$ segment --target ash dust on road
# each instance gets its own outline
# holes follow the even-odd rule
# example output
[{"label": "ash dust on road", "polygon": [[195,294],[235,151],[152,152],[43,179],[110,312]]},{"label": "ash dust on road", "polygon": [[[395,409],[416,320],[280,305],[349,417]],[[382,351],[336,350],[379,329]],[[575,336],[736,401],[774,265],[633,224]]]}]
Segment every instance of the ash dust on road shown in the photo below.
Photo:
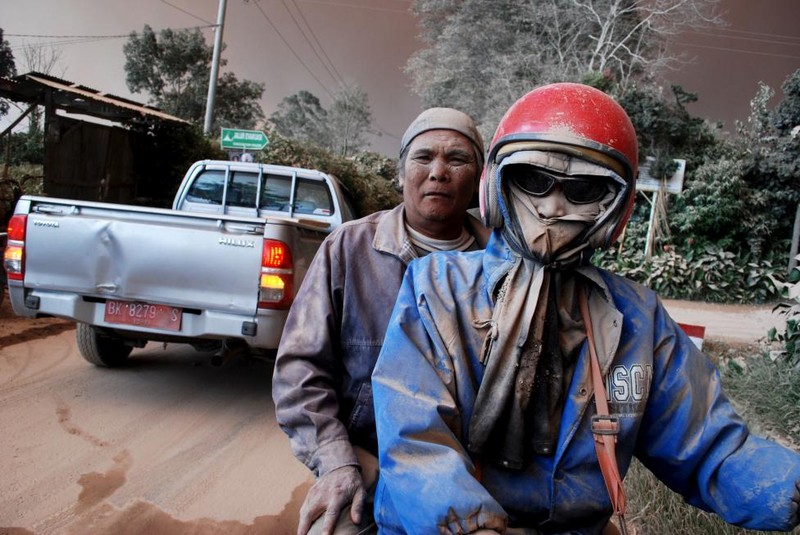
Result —
[{"label": "ash dust on road", "polygon": [[312,480],[311,473],[292,456],[287,439],[275,423],[270,384],[273,363],[262,360],[234,360],[222,367],[210,366],[210,355],[198,352],[188,346],[153,344],[133,351],[129,366],[115,370],[95,367],[83,360],[76,349],[73,323],[55,319],[25,319],[12,316],[6,294],[0,312],[0,535],[113,533],[118,534],[294,534],[299,508]]}]

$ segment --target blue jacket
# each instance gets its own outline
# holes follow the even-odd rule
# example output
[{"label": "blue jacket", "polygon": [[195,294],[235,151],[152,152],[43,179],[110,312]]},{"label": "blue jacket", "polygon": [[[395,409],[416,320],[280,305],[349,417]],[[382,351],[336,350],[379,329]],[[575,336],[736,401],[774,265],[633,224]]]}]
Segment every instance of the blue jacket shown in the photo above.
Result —
[{"label": "blue jacket", "polygon": [[[586,344],[581,350],[564,408],[557,448],[553,456],[532,456],[523,471],[509,471],[483,462],[479,471],[465,448],[473,406],[485,370],[479,359],[492,309],[490,293],[513,265],[514,256],[496,230],[484,253],[438,253],[412,263],[407,270],[372,379],[381,468],[374,513],[382,533],[468,533],[483,527],[503,531],[505,526],[536,527],[545,532],[599,533],[611,514],[611,505],[597,460],[590,425],[594,410]],[[579,270],[590,282],[589,304],[599,360],[606,382],[611,413],[620,416],[621,428],[616,449],[620,471],[624,477],[634,455],[667,486],[697,507],[715,512],[729,523],[756,529],[789,529],[790,498],[800,477],[800,454],[751,434],[722,392],[718,370],[694,345],[667,313],[657,296],[645,287],[591,266]]]}]

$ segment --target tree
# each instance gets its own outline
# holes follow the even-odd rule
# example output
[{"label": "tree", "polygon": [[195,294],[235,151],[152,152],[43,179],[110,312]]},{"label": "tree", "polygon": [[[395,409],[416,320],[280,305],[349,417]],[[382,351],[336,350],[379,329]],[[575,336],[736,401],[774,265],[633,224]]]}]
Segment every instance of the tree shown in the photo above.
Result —
[{"label": "tree", "polygon": [[354,85],[344,85],[334,95],[334,100],[328,114],[328,128],[333,152],[342,156],[348,157],[360,152],[368,146],[367,134],[373,133],[371,127],[372,117],[367,95],[363,89]]},{"label": "tree", "polygon": [[[3,138],[2,156],[9,154],[9,164],[18,165],[23,163],[36,164],[42,164],[44,159],[42,123],[42,115],[40,107],[34,106],[28,115],[29,127],[26,132],[13,132]],[[51,61],[45,64],[39,64],[35,59],[43,59],[47,57],[42,48],[24,47],[23,56],[29,71],[42,67],[38,72],[49,73],[59,56],[52,50],[50,55]],[[3,39],[3,30],[0,28],[0,77],[14,77],[17,73],[14,57],[8,42]],[[0,116],[7,114],[10,108],[11,102],[5,99],[0,99]],[[12,104],[22,112],[22,107],[16,103]],[[10,144],[10,150],[6,151],[6,144]]]},{"label": "tree", "polygon": [[216,95],[215,113],[217,124],[234,125],[239,128],[252,129],[265,118],[259,102],[264,92],[264,85],[247,80],[239,81],[233,72],[225,72],[217,82]]},{"label": "tree", "polygon": [[[738,136],[724,143],[717,154],[698,167],[684,194],[677,201],[677,209],[671,221],[673,228],[683,236],[716,243],[739,254],[745,254],[755,261],[770,257],[773,253],[784,257],[791,235],[795,212],[800,199],[800,190],[797,186],[797,178],[800,174],[800,138],[787,133],[783,135],[774,125],[781,122],[775,118],[792,106],[784,100],[773,113],[766,106],[774,91],[762,83],[758,92],[751,102],[751,115],[745,123],[738,123]],[[787,92],[787,101],[795,98]]]},{"label": "tree", "polygon": [[270,116],[269,121],[277,133],[285,137],[290,138],[322,148],[342,156],[348,157],[364,150],[368,145],[367,134],[372,133],[372,115],[366,92],[356,85],[343,85],[334,94],[330,110],[326,110],[315,95],[305,90],[284,98],[278,105],[277,110]]},{"label": "tree", "polygon": [[[532,22],[523,16],[523,3],[515,0],[417,0],[412,7],[420,23],[421,32],[420,39],[428,45],[411,56],[405,68],[412,77],[412,88],[421,98],[425,106],[451,106],[470,114],[477,123],[494,125],[510,103],[523,94],[526,81],[542,79],[541,67],[546,64],[536,56],[543,48],[525,46]],[[484,131],[484,138],[492,133]]]},{"label": "tree", "polygon": [[[0,77],[5,78],[15,77],[17,73],[13,53],[8,42],[3,37],[3,29],[0,27]],[[4,99],[0,99],[0,117],[1,117],[8,113],[9,107],[8,101]]]},{"label": "tree", "polygon": [[411,57],[405,69],[412,75],[414,89],[427,106],[445,105],[459,108],[472,115],[479,124],[494,125],[510,104],[533,86],[556,81],[591,81],[605,90],[623,94],[635,83],[649,82],[658,71],[678,59],[668,54],[664,39],[683,29],[719,23],[712,10],[718,0],[416,0],[412,8],[420,20],[421,40],[427,45]]},{"label": "tree", "polygon": [[[63,77],[66,70],[64,67],[58,67],[63,51],[50,46],[43,46],[25,45],[22,50],[23,61],[26,66],[26,70],[59,77]],[[59,72],[53,75],[57,68]]]},{"label": "tree", "polygon": [[714,131],[705,120],[690,115],[685,106],[697,100],[697,95],[686,91],[680,86],[674,84],[671,88],[673,99],[666,98],[658,87],[634,87],[618,100],[630,117],[637,133],[641,159],[649,155],[657,160],[650,170],[652,176],[667,176],[674,172],[674,158],[686,159],[688,168],[693,169],[702,164],[705,158],[713,154],[718,144]]},{"label": "tree", "polygon": [[[34,106],[28,116],[28,131],[24,135],[24,149],[20,156],[22,160],[31,163],[43,164],[44,158],[44,111],[43,106]],[[66,69],[58,66],[62,55],[62,50],[47,46],[37,46],[29,45],[23,47],[22,52],[23,61],[28,72],[34,72],[51,75],[58,67],[59,72],[54,76],[63,77]]]},{"label": "tree", "polygon": [[[125,66],[127,87],[134,93],[150,93],[150,102],[167,112],[197,124],[202,124],[204,120],[213,48],[206,44],[203,35],[198,29],[177,31],[165,29],[156,34],[149,25],[145,25],[141,35],[133,31],[123,49],[126,59]],[[259,102],[265,85],[245,80],[240,82],[233,73],[225,73],[218,82],[213,129],[219,129],[220,125],[243,128],[251,128],[264,118]],[[220,66],[225,66],[226,60],[220,59]]]},{"label": "tree", "polygon": [[776,112],[775,124],[779,131],[783,135],[787,135],[800,125],[800,69],[788,77],[782,86],[784,95],[784,99],[778,106]]},{"label": "tree", "polygon": [[330,143],[327,121],[327,113],[316,96],[306,90],[302,90],[297,93],[283,98],[277,107],[276,111],[270,116],[269,121],[277,132],[284,137],[321,147],[328,147]]}]

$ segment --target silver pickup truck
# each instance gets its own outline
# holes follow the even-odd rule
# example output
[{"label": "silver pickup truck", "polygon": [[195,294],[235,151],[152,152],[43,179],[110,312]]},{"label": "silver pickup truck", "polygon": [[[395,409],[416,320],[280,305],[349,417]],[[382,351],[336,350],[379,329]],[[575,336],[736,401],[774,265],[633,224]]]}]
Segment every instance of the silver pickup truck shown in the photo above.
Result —
[{"label": "silver pickup truck", "polygon": [[4,255],[10,300],[16,315],[32,317],[54,316],[77,321],[77,345],[84,359],[96,365],[112,367],[124,364],[134,347],[142,347],[148,341],[182,342],[213,351],[214,363],[242,350],[273,350],[277,347],[289,307],[319,246],[329,232],[355,215],[338,180],[320,171],[263,164],[222,161],[200,161],[191,166],[177,191],[172,209],[154,208],[23,195],[17,204],[8,227],[8,243]]}]

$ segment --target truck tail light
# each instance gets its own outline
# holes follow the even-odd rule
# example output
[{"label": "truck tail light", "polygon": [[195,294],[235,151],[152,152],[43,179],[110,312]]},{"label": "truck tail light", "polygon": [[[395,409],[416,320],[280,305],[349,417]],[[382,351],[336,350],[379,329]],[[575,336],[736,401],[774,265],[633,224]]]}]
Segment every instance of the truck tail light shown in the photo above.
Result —
[{"label": "truck tail light", "polygon": [[14,215],[10,220],[8,226],[8,242],[3,254],[3,263],[7,276],[8,280],[23,280],[24,276],[24,245],[27,219],[27,215]]},{"label": "truck tail light", "polygon": [[259,308],[278,309],[285,309],[291,305],[293,298],[293,261],[289,247],[281,241],[269,239],[265,239],[263,244],[261,273],[260,278]]}]

